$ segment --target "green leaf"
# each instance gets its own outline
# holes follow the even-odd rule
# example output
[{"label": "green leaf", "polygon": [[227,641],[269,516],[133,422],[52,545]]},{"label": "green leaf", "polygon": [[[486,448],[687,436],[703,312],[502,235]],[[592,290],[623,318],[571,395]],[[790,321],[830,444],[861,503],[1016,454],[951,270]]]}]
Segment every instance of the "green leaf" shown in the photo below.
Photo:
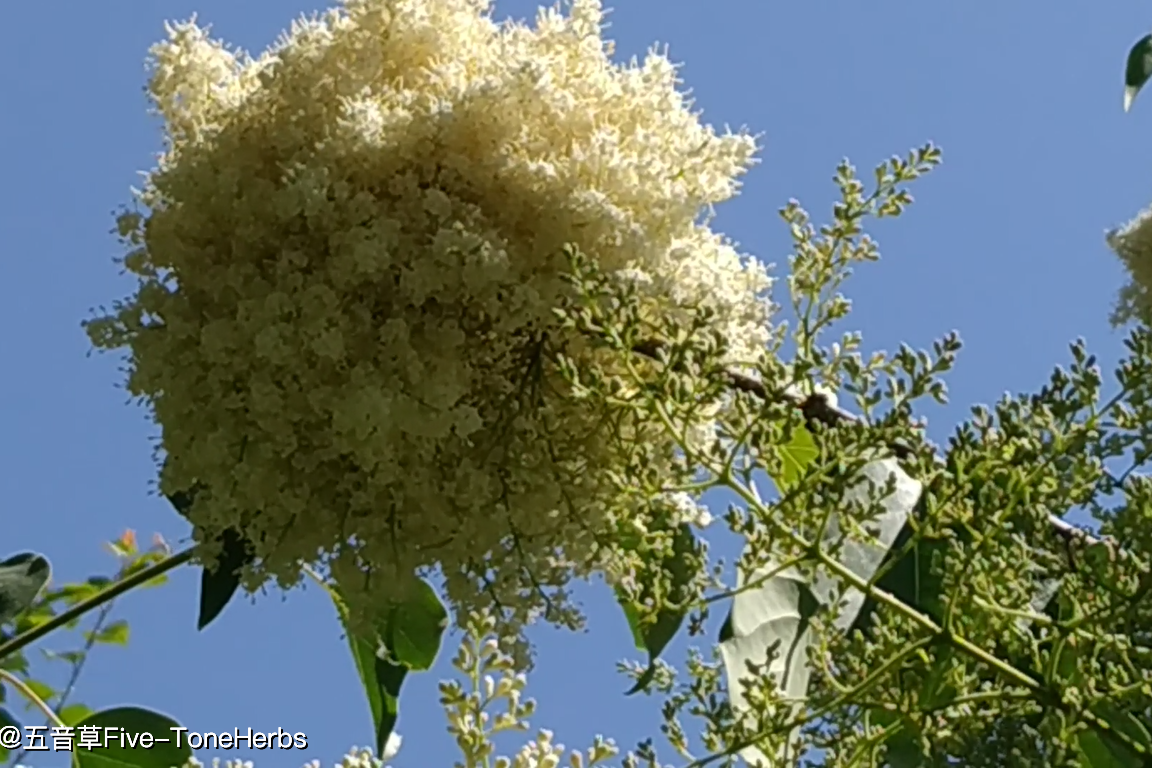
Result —
[{"label": "green leaf", "polygon": [[[631,695],[646,689],[651,683],[657,669],[656,663],[661,654],[674,637],[683,623],[687,612],[684,608],[662,609],[646,621],[642,619],[642,613],[636,605],[630,604],[625,596],[618,592],[617,598],[629,623],[637,648],[648,652],[649,666],[626,695]],[[671,603],[683,603],[686,596],[685,591],[693,576],[690,564],[698,554],[700,546],[689,524],[685,523],[678,526],[674,535],[671,554],[659,565],[671,576],[671,591],[669,596]]]},{"label": "green leaf", "polygon": [[47,592],[44,597],[47,602],[64,602],[70,606],[77,604],[94,596],[101,591],[102,585],[94,584],[90,582],[62,585],[60,588]]},{"label": "green leaf", "polygon": [[65,651],[54,651],[50,649],[41,649],[42,654],[46,660],[59,660],[73,665],[81,663],[85,657],[85,652],[81,650]]},{"label": "green leaf", "polygon": [[[807,662],[807,652],[810,642],[810,623],[820,605],[808,585],[795,578],[778,575],[753,588],[739,592],[734,599],[731,611],[721,631],[720,654],[725,671],[731,708],[738,713],[746,711],[749,706],[742,681],[749,677],[748,664],[762,667],[762,672],[775,680],[783,697],[797,706],[806,698],[810,673]],[[765,765],[790,764],[787,755],[771,757],[759,745],[750,745],[737,753],[749,764],[760,762]],[[742,586],[745,579],[737,578],[738,586]]]},{"label": "green leaf", "polygon": [[376,681],[380,695],[381,708],[378,713],[373,713],[376,724],[376,755],[384,755],[391,734],[393,733],[398,716],[398,706],[401,685],[410,671],[407,667],[393,663],[387,659],[377,658],[374,666],[373,675]]},{"label": "green leaf", "polygon": [[909,730],[910,725],[906,723],[904,727],[897,731],[885,741],[886,749],[886,759],[885,764],[890,768],[919,768],[925,764],[919,740],[914,733]]},{"label": "green leaf", "polygon": [[30,678],[25,680],[24,682],[28,689],[34,694],[43,702],[47,703],[57,695],[57,691],[51,686],[39,680]]},{"label": "green leaf", "polygon": [[1139,757],[1122,746],[1105,738],[1094,730],[1089,729],[1080,733],[1077,738],[1077,747],[1080,754],[1082,768],[1142,768],[1146,764]]},{"label": "green leaf", "polygon": [[69,705],[61,709],[57,714],[61,721],[67,726],[74,726],[86,719],[94,714],[93,710],[85,705],[77,703]]},{"label": "green leaf", "polygon": [[431,586],[421,579],[412,593],[400,601],[386,601],[375,626],[375,636],[364,636],[351,631],[347,607],[336,585],[325,584],[340,617],[358,673],[364,687],[375,729],[377,755],[383,755],[398,718],[398,703],[401,687],[409,672],[427,670],[434,664],[448,621],[447,610]]},{"label": "green leaf", "polygon": [[203,630],[219,616],[239,588],[242,569],[255,561],[254,549],[250,541],[234,528],[224,530],[221,538],[222,548],[218,562],[214,570],[202,569],[198,624],[198,630]]},{"label": "green leaf", "polygon": [[[877,588],[886,592],[937,621],[943,616],[945,594],[943,584],[943,560],[948,550],[948,542],[943,539],[922,538],[913,543],[909,543],[914,534],[911,524],[905,524],[895,541],[885,562],[881,566],[884,571],[876,583]],[[864,604],[856,618],[852,628],[863,630],[868,627],[878,605],[871,597],[865,599]]]},{"label": "green leaf", "polygon": [[[214,570],[203,568],[201,575],[201,584],[197,630],[203,630],[217,618],[234,596],[240,585],[241,570],[255,561],[254,548],[251,541],[235,528],[228,528],[221,535],[222,549]],[[189,520],[189,513],[197,494],[203,491],[203,487],[197,486],[189,490],[167,494],[166,497],[178,514]]]},{"label": "green leaf", "polygon": [[[49,604],[41,602],[31,609],[20,614],[13,623],[17,635],[22,634],[46,623],[55,618],[56,612]],[[75,627],[78,620],[69,623],[69,628]]]},{"label": "green leaf", "polygon": [[[23,726],[11,713],[8,709],[0,706],[0,728],[9,727],[17,727],[23,734]],[[0,764],[6,763],[10,753],[8,748],[0,746]]]},{"label": "green leaf", "polygon": [[[0,669],[2,669],[19,674],[27,674],[29,666],[27,659],[23,651],[18,651],[10,655],[0,658]],[[1,634],[0,639],[7,639]]]},{"label": "green leaf", "polygon": [[772,478],[780,490],[784,492],[798,482],[810,464],[818,458],[819,450],[811,433],[806,427],[798,426],[789,443],[780,448],[782,463],[781,476]]},{"label": "green leaf", "polygon": [[1130,50],[1127,58],[1125,74],[1124,107],[1125,112],[1129,111],[1137,95],[1152,75],[1152,35],[1144,35]]},{"label": "green leaf", "polygon": [[399,662],[413,671],[423,671],[431,668],[439,651],[443,633],[449,624],[447,610],[431,586],[423,580],[419,580],[413,594],[392,608],[388,621],[389,625],[384,635],[387,647]]},{"label": "green leaf", "polygon": [[1152,738],[1143,724],[1132,712],[1127,712],[1112,702],[1102,701],[1090,708],[1099,721],[1092,726],[1098,730],[1102,742],[1114,755],[1126,761],[1127,766],[1145,766],[1148,758],[1152,753]]},{"label": "green leaf", "polygon": [[120,645],[127,645],[129,638],[129,626],[126,620],[119,620],[106,626],[95,635],[95,641],[100,643]]},{"label": "green leaf", "polygon": [[356,667],[367,697],[376,737],[376,754],[382,754],[389,737],[393,730],[398,716],[398,699],[401,685],[408,672],[407,668],[378,657],[378,644],[353,635],[346,630],[349,644]]},{"label": "green leaf", "polygon": [[[192,755],[185,733],[178,731],[180,724],[163,714],[137,707],[118,707],[95,713],[76,723],[76,729],[95,725],[103,733],[121,735],[108,739],[107,745],[93,749],[80,747],[76,742],[72,768],[170,768],[184,765]],[[103,731],[111,727],[114,731]]]},{"label": "green leaf", "polygon": [[11,621],[24,612],[34,603],[46,585],[51,575],[51,567],[47,558],[35,552],[23,552],[0,562],[0,625]]},{"label": "green leaf", "polygon": [[632,635],[635,648],[640,651],[646,650],[644,635],[641,626],[641,621],[640,616],[635,607],[622,598],[618,597],[618,601],[622,608]]},{"label": "green leaf", "polygon": [[[91,715],[76,723],[76,729],[95,727],[108,735],[107,742],[96,748],[81,747],[76,741],[72,768],[171,768],[184,765],[193,754],[188,744],[187,731],[179,731],[181,725],[168,716],[139,707],[115,707]],[[177,746],[177,736],[181,742]]]}]

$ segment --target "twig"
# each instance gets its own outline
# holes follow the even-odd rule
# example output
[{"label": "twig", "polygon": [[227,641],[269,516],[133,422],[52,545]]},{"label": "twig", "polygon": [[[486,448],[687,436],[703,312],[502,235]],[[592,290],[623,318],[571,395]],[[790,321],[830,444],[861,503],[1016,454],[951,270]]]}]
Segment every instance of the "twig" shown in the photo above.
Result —
[{"label": "twig", "polygon": [[[771,392],[759,379],[729,369],[726,374],[732,389],[754,395],[764,400],[768,400],[775,396],[793,404],[801,410],[809,422],[818,422],[830,427],[846,423],[860,423],[861,419],[854,414],[830,403],[829,399],[822,394],[803,395],[790,391]],[[1082,529],[1076,527],[1055,515],[1048,514],[1053,533],[1067,545],[1077,544],[1090,545],[1101,543],[1101,541]],[[647,340],[635,344],[632,349],[636,353],[654,360],[660,360],[662,351],[667,345],[657,340]],[[906,458],[912,453],[907,446],[890,443],[889,448],[899,458]]]}]

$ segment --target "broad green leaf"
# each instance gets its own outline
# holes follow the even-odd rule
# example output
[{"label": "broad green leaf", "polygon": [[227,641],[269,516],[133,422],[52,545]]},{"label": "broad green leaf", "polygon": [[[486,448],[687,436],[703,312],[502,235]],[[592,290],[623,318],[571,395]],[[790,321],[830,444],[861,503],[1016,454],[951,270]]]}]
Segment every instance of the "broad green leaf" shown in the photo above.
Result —
[{"label": "broad green leaf", "polygon": [[253,562],[255,558],[252,545],[243,535],[230,527],[222,533],[222,548],[219,559],[214,569],[210,570],[206,568],[202,569],[198,620],[197,627],[201,631],[219,616],[239,588],[242,569]]},{"label": "broad green leaf", "polygon": [[[905,473],[894,458],[874,460],[860,469],[860,478],[846,491],[844,500],[865,510],[872,510],[876,495],[886,492],[890,482],[894,483],[892,492],[879,499],[879,514],[869,520],[866,526],[873,534],[867,540],[859,540],[841,529],[840,516],[834,512],[830,515],[824,536],[825,545],[830,549],[834,546],[839,550],[838,561],[862,581],[870,581],[886,558],[915,508],[923,491],[922,484]],[[843,608],[835,620],[836,627],[846,631],[853,625],[865,601],[865,594],[853,587],[841,588],[837,580],[820,571],[813,589],[818,599],[827,604],[842,603]]]},{"label": "broad green leaf", "polygon": [[101,629],[95,636],[95,641],[100,643],[120,645],[127,645],[129,638],[129,626],[127,621],[119,620],[108,625]]},{"label": "broad green leaf", "polygon": [[1152,35],[1144,35],[1130,50],[1127,58],[1125,74],[1124,104],[1124,112],[1129,111],[1137,95],[1152,75]]},{"label": "broad green leaf", "polygon": [[401,602],[386,603],[376,624],[376,636],[366,637],[352,632],[346,605],[335,585],[325,584],[336,608],[348,639],[349,646],[367,697],[376,735],[376,755],[387,753],[398,716],[398,702],[401,686],[410,671],[428,670],[434,663],[448,622],[447,610],[431,586],[419,579],[417,588]]},{"label": "broad green leaf", "polygon": [[423,580],[419,580],[413,594],[393,608],[388,620],[388,629],[384,634],[387,647],[399,662],[413,671],[423,671],[432,668],[440,648],[442,636],[448,624],[447,610],[431,586]]},{"label": "broad green leaf", "polygon": [[46,585],[51,575],[51,567],[47,558],[35,552],[23,552],[0,562],[0,624],[8,623],[27,610],[36,600]]},{"label": "broad green leaf", "polygon": [[[645,671],[626,695],[631,695],[648,688],[657,670],[656,662],[663,651],[675,636],[684,621],[686,609],[664,609],[645,621],[636,606],[629,604],[625,597],[618,593],[618,601],[625,613],[638,649],[647,651],[649,663]],[[672,551],[660,566],[671,576],[671,593],[670,598],[673,603],[683,603],[686,597],[685,590],[693,577],[691,565],[701,548],[689,524],[683,523],[677,527],[673,540]]]},{"label": "broad green leaf", "polygon": [[1077,738],[1077,744],[1083,768],[1142,768],[1146,765],[1138,756],[1117,744],[1111,743],[1094,730],[1087,730],[1080,733]]},{"label": "broad green leaf", "polygon": [[[77,739],[73,760],[73,768],[171,768],[184,765],[192,755],[185,733],[181,733],[179,746],[176,739],[180,725],[174,720],[160,713],[137,707],[117,707],[92,714],[76,724],[77,734],[82,727],[93,726],[99,728],[101,733],[122,733],[123,738],[109,738],[107,745],[92,749],[80,747]],[[105,727],[118,730],[104,731]]]},{"label": "broad green leaf", "polygon": [[394,663],[387,659],[377,658],[373,675],[378,685],[380,693],[381,709],[379,715],[373,715],[376,719],[376,755],[383,755],[388,749],[389,742],[394,736],[395,725],[398,717],[398,708],[401,685],[409,672],[409,668]]},{"label": "broad green leaf", "polygon": [[778,488],[783,492],[798,482],[811,463],[816,460],[819,455],[819,450],[811,433],[806,427],[798,426],[789,443],[780,448],[782,463],[781,476],[773,478]]},{"label": "broad green leaf", "polygon": [[[240,574],[243,568],[253,563],[255,559],[253,544],[238,529],[230,528],[224,531],[221,537],[222,549],[214,570],[202,569],[197,626],[201,631],[218,617],[233,597],[240,586]],[[167,494],[166,498],[177,512],[186,519],[197,494],[203,491],[200,486],[187,491]]]},{"label": "broad green leaf", "polygon": [[[807,694],[808,681],[807,654],[810,620],[821,605],[842,605],[834,625],[846,631],[856,622],[866,599],[864,593],[854,588],[841,588],[839,580],[819,570],[814,585],[809,585],[795,568],[777,572],[777,564],[769,562],[754,571],[748,581],[768,580],[737,595],[720,637],[720,649],[726,672],[731,706],[737,713],[747,709],[747,700],[739,681],[747,675],[747,663],[763,665],[774,647],[777,654],[768,665],[766,673],[774,679],[784,697],[800,706]],[[866,526],[874,534],[869,540],[856,540],[841,529],[840,516],[834,511],[829,517],[824,534],[824,545],[837,548],[841,564],[863,581],[871,580],[899,537],[922,494],[922,484],[908,476],[894,459],[878,459],[863,466],[857,481],[845,492],[845,502],[872,511],[874,497],[885,492],[893,481],[893,490],[879,499],[879,512]],[[758,748],[750,748],[741,753],[746,761],[764,760],[769,764],[775,763]],[[738,589],[748,583],[741,575],[737,578]]]},{"label": "broad green leaf", "polygon": [[[922,538],[909,545],[913,532],[911,526],[905,525],[894,543],[891,551],[895,559],[890,563],[883,563],[884,572],[875,584],[879,588],[937,621],[942,617],[944,592],[941,569],[948,545],[946,540]],[[878,603],[867,597],[852,628],[864,630],[874,614]]]},{"label": "broad green leaf", "polygon": [[[743,680],[749,677],[748,664],[768,667],[763,671],[776,682],[783,697],[799,706],[806,697],[809,678],[807,650],[810,643],[809,624],[820,605],[805,583],[796,579],[779,576],[768,580],[764,585],[737,595],[721,635],[720,652],[727,680],[730,706],[738,715],[749,709]],[[776,763],[759,747],[748,747],[738,754],[751,765],[761,760],[766,766]],[[786,765],[789,756],[783,756]]]}]

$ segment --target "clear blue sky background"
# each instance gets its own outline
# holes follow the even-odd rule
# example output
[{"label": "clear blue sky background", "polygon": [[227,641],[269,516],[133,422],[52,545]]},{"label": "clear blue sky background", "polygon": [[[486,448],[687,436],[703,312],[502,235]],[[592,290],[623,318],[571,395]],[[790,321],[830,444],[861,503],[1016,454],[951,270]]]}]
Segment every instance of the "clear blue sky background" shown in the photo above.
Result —
[{"label": "clear blue sky background", "polygon": [[[1152,92],[1127,116],[1120,110],[1124,55],[1152,21],[1143,3],[960,3],[728,0],[628,0],[612,13],[610,34],[623,57],[643,53],[653,42],[668,43],[708,122],[747,126],[764,133],[763,163],[749,175],[743,196],[719,210],[718,227],[765,260],[785,263],[789,239],[775,212],[790,196],[799,198],[819,221],[826,217],[834,190],[829,177],[843,155],[868,172],[874,162],[932,139],[945,149],[945,165],[914,188],[918,202],[903,219],[876,229],[885,260],[862,271],[848,289],[857,309],[852,319],[872,349],[925,344],[955,328],[968,344],[950,381],[953,405],[930,411],[932,437],[943,439],[972,404],[1040,386],[1075,337],[1084,336],[1106,365],[1116,360],[1124,337],[1106,324],[1121,273],[1102,236],[1152,200]],[[51,557],[58,580],[77,580],[115,565],[100,545],[126,528],[180,542],[188,528],[164,502],[149,495],[151,432],[141,411],[125,404],[113,358],[89,358],[80,323],[90,308],[125,294],[130,285],[117,274],[111,216],[158,148],[158,129],[145,113],[143,57],[166,21],[196,13],[230,42],[259,51],[298,13],[318,9],[307,1],[150,0],[118,2],[10,3],[0,35],[0,149],[6,180],[0,195],[0,555],[32,548]],[[167,588],[127,596],[116,608],[132,627],[131,647],[100,649],[82,677],[76,699],[95,708],[137,702],[169,712],[195,731],[246,728],[307,732],[307,753],[231,754],[256,759],[257,768],[292,768],[317,757],[327,766],[350,746],[372,740],[367,709],[332,610],[316,590],[235,602],[205,633],[195,632],[196,575],[190,570],[177,573]],[[583,589],[593,632],[581,635],[539,630],[538,721],[574,747],[603,732],[628,745],[658,729],[655,702],[625,696],[613,664],[631,653],[628,631],[605,589]],[[439,768],[455,759],[436,700],[436,681],[448,668],[446,655],[436,673],[410,679],[398,728],[406,740],[397,768]],[[499,2],[497,15],[531,16],[533,2]],[[68,765],[64,755],[29,761],[38,768]]]}]

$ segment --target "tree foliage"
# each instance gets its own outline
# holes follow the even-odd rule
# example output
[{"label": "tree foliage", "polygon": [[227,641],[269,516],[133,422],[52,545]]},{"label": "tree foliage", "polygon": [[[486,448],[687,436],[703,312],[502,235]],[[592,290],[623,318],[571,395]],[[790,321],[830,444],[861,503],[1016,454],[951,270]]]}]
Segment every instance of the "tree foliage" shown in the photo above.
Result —
[{"label": "tree foliage", "polygon": [[[428,16],[412,15],[414,0],[362,0],[294,30],[288,44],[258,60],[228,52],[193,25],[179,25],[155,52],[152,90],[173,141],[134,212],[119,219],[137,294],[87,326],[97,347],[128,350],[130,388],[147,398],[166,435],[160,481],[175,510],[193,525],[195,545],[174,555],[162,541],[142,552],[130,533],[112,543],[117,575],[54,587],[47,557],[20,552],[0,564],[0,726],[26,722],[15,696],[56,729],[120,725],[134,732],[163,732],[177,721],[141,706],[94,711],[71,697],[92,648],[128,644],[128,623],[111,620],[113,601],[183,565],[202,569],[197,627],[206,628],[239,592],[275,578],[288,588],[309,577],[328,590],[365,692],[374,750],[352,750],[343,768],[377,768],[398,751],[402,693],[435,664],[452,620],[467,631],[452,660],[459,677],[439,685],[449,731],[467,768],[607,765],[700,768],[708,765],[1135,768],[1152,764],[1152,480],[1152,335],[1148,322],[1152,230],[1146,213],[1108,238],[1131,274],[1113,320],[1135,326],[1110,377],[1079,340],[1042,389],[974,408],[943,445],[929,443],[917,415],[924,399],[942,401],[961,340],[947,334],[929,349],[865,355],[843,291],[855,269],[880,257],[868,220],[900,216],[912,201],[908,186],[942,161],[932,144],[878,165],[867,185],[846,160],[835,171],[838,200],[821,226],[794,200],[779,211],[793,242],[782,296],[769,295],[767,274],[696,220],[701,208],[730,196],[752,157],[750,136],[718,137],[689,114],[662,57],[635,69],[610,66],[596,1],[576,1],[570,17],[544,14],[537,29],[493,27],[471,1],[434,0]],[[513,756],[497,758],[494,736],[533,729],[522,630],[534,620],[579,627],[574,608],[557,604],[568,580],[596,575],[608,581],[643,659],[621,665],[628,692],[659,698],[663,737],[626,750],[599,736],[586,751],[565,751],[545,729]],[[190,749],[148,750],[76,750],[79,768],[193,765]],[[44,653],[70,670],[60,691],[32,673],[26,654],[35,642],[88,621],[78,648]],[[708,549],[708,531],[722,525],[744,541],[733,580]],[[1129,56],[1125,108],[1145,81],[1146,37]],[[663,653],[680,632],[697,638],[681,671]],[[343,64],[359,95],[316,90]],[[430,20],[437,20],[443,78],[428,76]],[[627,151],[607,152],[604,130],[623,135],[640,124]],[[563,101],[601,114],[600,134]],[[1065,522],[1071,512],[1093,520],[1091,535]],[[460,111],[456,128],[439,123],[445,103]],[[419,418],[396,416],[399,401],[420,404]],[[506,164],[495,164],[490,146],[507,140]],[[218,258],[225,242],[244,245],[231,261]]]}]

